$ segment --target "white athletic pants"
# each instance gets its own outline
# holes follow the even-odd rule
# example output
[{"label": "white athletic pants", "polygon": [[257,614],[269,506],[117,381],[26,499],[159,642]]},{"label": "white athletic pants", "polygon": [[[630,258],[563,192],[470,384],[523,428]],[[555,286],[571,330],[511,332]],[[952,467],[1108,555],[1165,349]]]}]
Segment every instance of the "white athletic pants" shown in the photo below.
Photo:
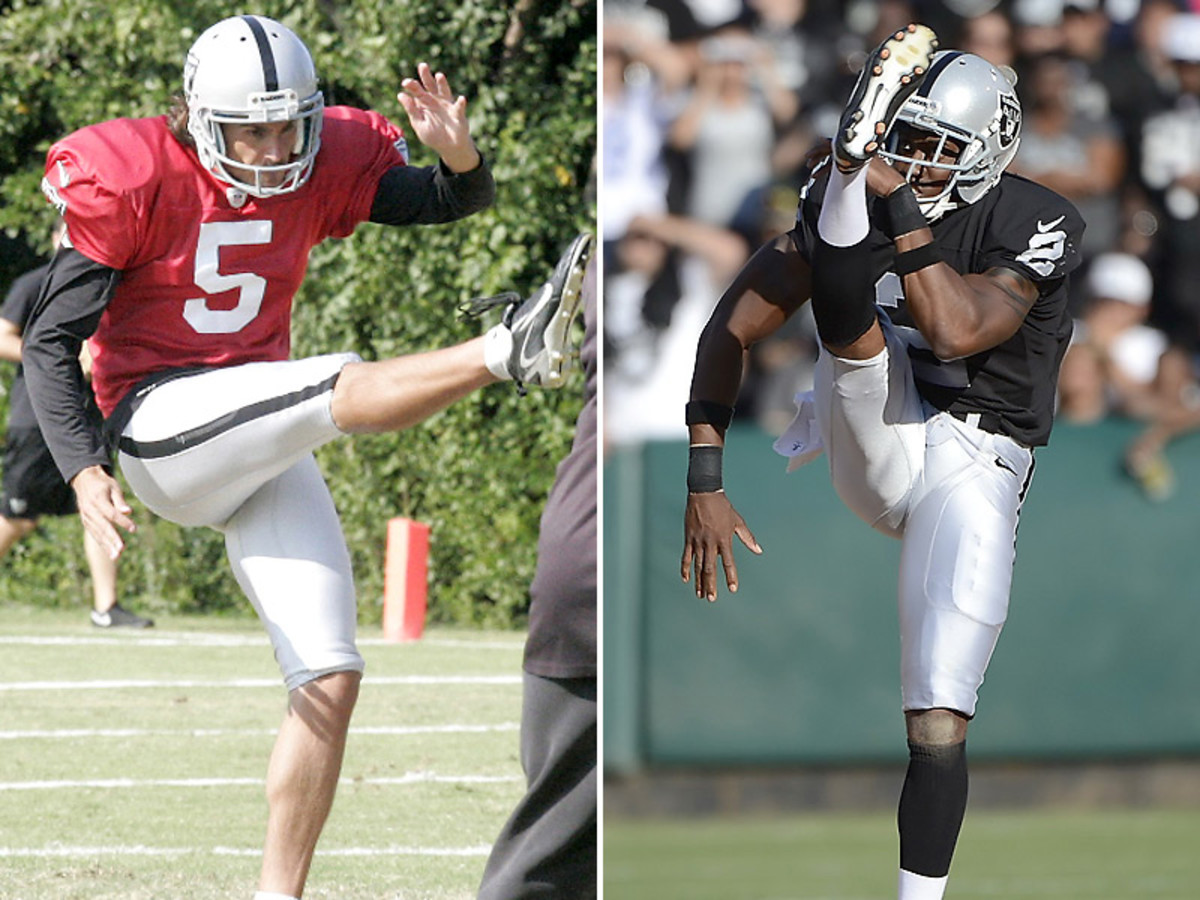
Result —
[{"label": "white athletic pants", "polygon": [[814,407],[835,491],[853,512],[873,527],[902,541],[899,581],[902,698],[904,710],[949,708],[970,716],[975,712],[977,693],[1007,614],[1019,511],[1033,470],[1033,451],[1006,436],[993,434],[925,406],[918,395],[904,343],[883,320],[887,348],[872,360],[840,360],[822,349],[815,374]]},{"label": "white athletic pants", "polygon": [[365,668],[355,644],[356,600],[349,555],[334,505],[311,452],[342,434],[333,423],[330,400],[337,375],[347,363],[360,359],[354,354],[338,354],[293,361],[256,363],[202,372],[163,382],[148,392],[124,428],[118,462],[135,495],[156,515],[185,526],[209,526],[223,533],[233,572],[266,627],[289,691],[328,672]]}]

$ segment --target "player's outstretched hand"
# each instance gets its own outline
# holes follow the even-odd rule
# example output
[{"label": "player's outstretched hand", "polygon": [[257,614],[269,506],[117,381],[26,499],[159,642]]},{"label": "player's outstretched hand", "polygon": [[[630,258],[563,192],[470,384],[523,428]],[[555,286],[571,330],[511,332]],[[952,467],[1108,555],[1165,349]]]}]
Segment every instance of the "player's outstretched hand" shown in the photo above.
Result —
[{"label": "player's outstretched hand", "polygon": [[434,73],[426,62],[418,64],[418,77],[404,79],[398,99],[406,112],[414,132],[421,142],[439,154],[449,168],[457,172],[469,171],[479,164],[479,155],[472,140],[466,111],[467,101],[465,96],[455,96],[444,73]]},{"label": "player's outstretched hand", "polygon": [[136,525],[130,517],[132,510],[124,498],[119,483],[100,466],[91,466],[82,470],[73,478],[71,485],[74,489],[81,519],[86,529],[112,559],[117,559],[124,548],[124,543],[117,530],[118,527],[130,533],[136,532]]},{"label": "player's outstretched hand", "polygon": [[734,508],[724,492],[708,493],[689,493],[684,521],[685,541],[681,565],[681,573],[684,583],[688,582],[694,567],[696,595],[713,603],[717,598],[717,560],[721,560],[727,585],[731,593],[738,590],[737,568],[734,560],[732,539],[735,534],[754,554],[762,554],[762,549],[741,516]]}]

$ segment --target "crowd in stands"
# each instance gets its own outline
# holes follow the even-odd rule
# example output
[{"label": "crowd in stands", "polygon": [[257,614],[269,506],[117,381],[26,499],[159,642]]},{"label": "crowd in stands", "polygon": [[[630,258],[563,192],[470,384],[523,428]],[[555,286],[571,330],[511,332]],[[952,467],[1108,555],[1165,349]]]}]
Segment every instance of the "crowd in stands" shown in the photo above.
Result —
[{"label": "crowd in stands", "polygon": [[[756,247],[792,226],[808,150],[832,133],[864,57],[888,33],[916,20],[936,29],[943,47],[967,50],[1015,71],[1024,113],[1022,143],[1010,171],[1045,184],[1074,202],[1087,222],[1082,267],[1071,283],[1075,334],[1061,373],[1059,420],[1086,424],[1116,414],[1146,423],[1125,454],[1124,466],[1153,499],[1167,497],[1173,478],[1163,450],[1175,437],[1200,428],[1200,398],[1196,362],[1200,348],[1200,0],[604,0],[602,109],[606,436],[610,444],[685,437],[683,414],[698,334],[724,287]],[[817,347],[811,317],[802,310],[781,333],[753,349],[736,416],[776,433],[791,419],[793,394],[808,387]]]}]

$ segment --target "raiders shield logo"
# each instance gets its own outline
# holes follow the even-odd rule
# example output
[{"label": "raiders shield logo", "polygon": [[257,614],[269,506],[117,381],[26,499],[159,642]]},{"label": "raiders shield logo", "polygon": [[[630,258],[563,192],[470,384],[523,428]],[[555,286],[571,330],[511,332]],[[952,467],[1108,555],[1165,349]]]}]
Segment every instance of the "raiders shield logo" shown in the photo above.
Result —
[{"label": "raiders shield logo", "polygon": [[1002,149],[1008,148],[1018,137],[1021,112],[1020,107],[1016,100],[1008,96],[1000,95],[1000,117],[998,125],[998,138],[999,144]]}]

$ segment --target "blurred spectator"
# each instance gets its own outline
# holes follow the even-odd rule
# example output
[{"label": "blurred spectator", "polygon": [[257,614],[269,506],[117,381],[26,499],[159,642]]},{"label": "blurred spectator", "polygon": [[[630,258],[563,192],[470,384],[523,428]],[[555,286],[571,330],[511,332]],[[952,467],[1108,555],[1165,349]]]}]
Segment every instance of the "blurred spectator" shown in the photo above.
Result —
[{"label": "blurred spectator", "polygon": [[1162,211],[1164,222],[1158,233],[1158,249],[1161,260],[1160,290],[1152,316],[1167,332],[1173,343],[1192,353],[1200,347],[1200,280],[1200,14],[1178,14],[1167,23],[1162,33],[1162,46],[1177,78],[1178,88],[1173,108],[1148,118],[1143,129],[1141,149],[1141,177]]},{"label": "blurred spectator", "polygon": [[[1130,152],[1128,172],[1132,175],[1137,172],[1137,145],[1144,118],[1168,106],[1171,78],[1161,79],[1154,67],[1159,64],[1136,43],[1113,41],[1112,18],[1107,14],[1108,6],[1097,0],[1066,0],[1062,21],[1063,51],[1070,63],[1073,78],[1072,99],[1076,109],[1085,116],[1098,119],[1110,117],[1118,126]],[[1174,13],[1173,1],[1150,0],[1145,6],[1136,34],[1157,42],[1155,19],[1161,20],[1162,9]]]},{"label": "blurred spectator", "polygon": [[[788,123],[776,122],[776,135],[769,165],[777,182],[798,186],[806,154],[820,138],[831,133],[841,112],[841,98],[847,95],[853,79],[846,64],[851,52],[859,47],[858,38],[847,32],[840,18],[810,0],[747,0],[746,26],[752,39],[769,48],[781,83],[798,99],[798,113]],[[744,221],[734,221],[734,228],[748,234]],[[747,200],[751,205],[759,203],[758,197]]]},{"label": "blurred spectator", "polygon": [[726,33],[703,40],[695,85],[690,99],[671,126],[668,139],[674,148],[689,155],[691,172],[686,211],[689,216],[714,226],[728,227],[748,192],[767,183],[771,177],[771,156],[777,128],[790,123],[798,111],[797,96],[782,83],[769,48],[739,33]]},{"label": "blurred spectator", "polygon": [[1119,230],[1120,201],[1117,189],[1125,171],[1125,154],[1116,125],[1108,116],[1082,115],[1073,105],[1074,85],[1068,60],[1059,54],[1046,54],[1035,60],[1024,84],[1019,84],[1025,109],[1020,148],[1010,170],[1045,185],[1073,202],[1087,223],[1081,250],[1086,260],[1114,246]]},{"label": "blurred spectator", "polygon": [[771,51],[781,83],[797,97],[802,108],[826,104],[833,108],[839,85],[839,41],[842,31],[837,21],[821,15],[808,0],[746,0],[747,12],[746,22],[751,38]]},{"label": "blurred spectator", "polygon": [[1146,72],[1153,85],[1152,93],[1158,97],[1158,107],[1167,105],[1174,88],[1175,78],[1170,59],[1164,49],[1164,32],[1168,23],[1180,11],[1176,0],[1141,0],[1134,27],[1135,54],[1140,68]]},{"label": "blurred spectator", "polygon": [[1145,418],[1153,415],[1158,406],[1156,394],[1159,361],[1167,347],[1167,338],[1161,331],[1145,325],[1154,288],[1150,270],[1139,258],[1126,253],[1105,253],[1095,259],[1086,279],[1087,304],[1081,318],[1076,321],[1074,334],[1062,365],[1059,383],[1059,411],[1064,419],[1077,423],[1093,423],[1112,413]]},{"label": "blurred spectator", "polygon": [[1061,17],[1061,51],[1072,64],[1070,68],[1073,82],[1072,105],[1079,114],[1087,118],[1098,119],[1109,117],[1113,110],[1111,98],[1114,88],[1120,85],[1115,59],[1121,55],[1107,42],[1112,24],[1100,0],[1065,0]]},{"label": "blurred spectator", "polygon": [[1016,60],[1016,52],[1012,22],[1001,9],[993,9],[963,20],[957,48],[975,54],[998,66],[1014,67]]},{"label": "blurred spectator", "polygon": [[1012,11],[1018,57],[1030,59],[1048,53],[1060,51],[1063,45],[1063,36],[1061,27],[1063,9],[1062,0],[1014,0]]},{"label": "blurred spectator", "polygon": [[[660,438],[686,438],[683,410],[689,393],[696,343],[721,291],[748,256],[749,247],[736,233],[677,215],[637,218],[617,248],[623,267],[615,276],[605,272],[605,327],[609,341],[626,343],[613,360],[606,356],[605,377],[606,440],[617,444]],[[661,265],[672,248],[680,254],[680,295],[667,327],[652,331],[636,318],[634,298],[654,276],[654,266]]]},{"label": "blurred spectator", "polygon": [[1175,490],[1175,475],[1164,453],[1168,444],[1177,438],[1200,429],[1200,385],[1197,381],[1195,356],[1171,345],[1161,357],[1157,376],[1160,404],[1149,424],[1127,448],[1124,461],[1125,470],[1139,485],[1150,500],[1159,501],[1169,498]]},{"label": "blurred spectator", "polygon": [[633,217],[641,213],[665,212],[668,174],[662,157],[667,124],[667,97],[684,86],[690,75],[690,66],[681,51],[641,21],[620,19],[605,24],[603,48],[603,175],[605,210],[602,235],[606,244],[621,237]]},{"label": "blurred spectator", "polygon": [[[664,154],[666,132],[672,113],[672,105],[691,80],[692,64],[686,50],[669,39],[672,28],[670,15],[641,4],[619,4],[605,18],[603,49],[603,159],[604,215],[602,219],[603,269],[610,277],[605,279],[605,349],[614,359],[628,351],[632,363],[652,347],[658,331],[668,323],[680,291],[675,254],[632,236],[622,253],[621,245],[633,220],[640,215],[661,215],[667,212],[670,174]],[[690,12],[685,7],[675,10],[675,29],[694,29]]]}]

